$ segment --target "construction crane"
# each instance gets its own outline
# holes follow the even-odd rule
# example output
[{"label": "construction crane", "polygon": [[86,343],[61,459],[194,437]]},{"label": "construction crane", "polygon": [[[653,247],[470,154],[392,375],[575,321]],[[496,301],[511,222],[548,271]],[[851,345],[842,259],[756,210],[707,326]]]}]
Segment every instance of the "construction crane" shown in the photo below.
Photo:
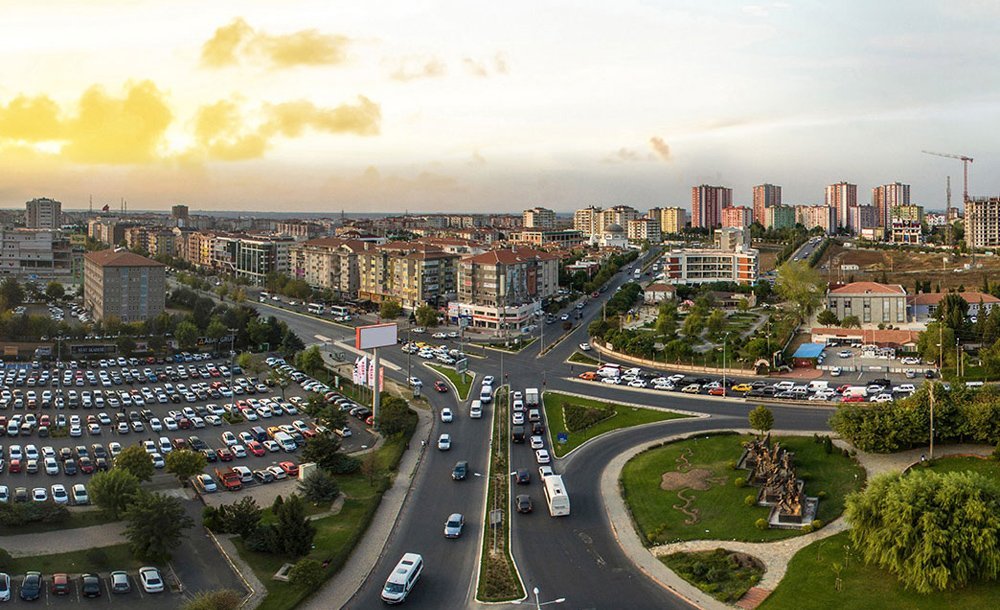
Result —
[{"label": "construction crane", "polygon": [[973,158],[968,156],[935,152],[923,150],[923,153],[941,157],[957,159],[963,161],[963,203],[968,200],[968,164],[974,162]]}]

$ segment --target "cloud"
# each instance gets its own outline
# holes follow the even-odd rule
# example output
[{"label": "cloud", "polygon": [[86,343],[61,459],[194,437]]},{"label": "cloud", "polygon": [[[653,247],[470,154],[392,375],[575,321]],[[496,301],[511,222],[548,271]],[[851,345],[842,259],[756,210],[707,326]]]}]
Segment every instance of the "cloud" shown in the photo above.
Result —
[{"label": "cloud", "polygon": [[173,115],[162,94],[151,81],[143,81],[136,83],[127,83],[123,97],[110,96],[100,87],[95,85],[84,92],[76,104],[75,113],[63,117],[56,103],[47,96],[31,98],[19,96],[5,107],[0,106],[0,144],[20,146],[28,144],[75,162],[87,164],[120,164],[143,163],[156,159],[162,152],[164,145],[164,134],[172,122]]},{"label": "cloud", "polygon": [[299,137],[306,128],[328,133],[352,133],[358,135],[376,135],[380,133],[381,109],[379,105],[366,97],[358,96],[356,105],[343,104],[334,108],[321,108],[306,100],[302,100],[269,106],[266,112],[268,119],[261,132],[266,135],[278,133],[288,137]]},{"label": "cloud", "polygon": [[430,58],[403,58],[396,69],[390,74],[390,78],[400,81],[407,81],[425,78],[434,78],[444,76],[446,72],[446,66],[443,61],[435,57]]},{"label": "cloud", "polygon": [[467,72],[475,76],[485,78],[495,74],[509,74],[509,67],[505,55],[498,52],[493,58],[483,61],[477,60],[470,57],[463,58],[463,65]]},{"label": "cloud", "polygon": [[235,161],[262,157],[267,148],[268,140],[259,133],[246,130],[242,115],[237,105],[231,101],[223,100],[200,108],[195,119],[195,139],[202,152],[209,158],[218,160]]},{"label": "cloud", "polygon": [[350,38],[340,35],[325,34],[315,29],[308,29],[286,34],[274,35],[256,30],[240,17],[228,25],[217,28],[212,38],[204,43],[202,49],[202,64],[208,67],[218,68],[238,64],[242,58],[255,61],[264,60],[274,67],[281,68],[301,66],[336,65],[346,61],[346,49],[350,42]]},{"label": "cloud", "polygon": [[658,136],[652,136],[649,141],[650,146],[656,156],[660,159],[666,161],[671,160],[671,153],[670,148],[662,138]]}]

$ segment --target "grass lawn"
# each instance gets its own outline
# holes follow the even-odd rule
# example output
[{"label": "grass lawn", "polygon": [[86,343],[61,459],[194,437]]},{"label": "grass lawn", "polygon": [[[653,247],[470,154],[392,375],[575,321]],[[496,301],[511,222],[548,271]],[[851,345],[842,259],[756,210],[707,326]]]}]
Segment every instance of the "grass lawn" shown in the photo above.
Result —
[{"label": "grass lawn", "polygon": [[14,527],[6,526],[0,526],[0,536],[20,534],[29,534],[59,530],[73,529],[110,523],[116,521],[102,510],[92,510],[80,511],[71,509],[69,512],[70,516],[66,521],[54,523],[30,523]]},{"label": "grass lawn", "polygon": [[[745,477],[746,471],[732,468],[742,453],[742,444],[752,437],[722,434],[696,437],[650,449],[636,456],[625,465],[620,478],[624,497],[631,511],[639,535],[649,545],[679,541],[702,539],[735,540],[753,542],[771,541],[801,535],[799,530],[757,529],[754,524],[758,518],[767,518],[770,508],[757,506],[747,507],[744,501],[747,496],[756,495],[757,487],[736,487],[734,480]],[[816,443],[812,437],[783,437],[774,440],[795,453],[794,462],[798,476],[805,480],[805,493],[820,498],[817,518],[827,523],[843,512],[845,494],[860,488],[865,478],[864,470],[853,460],[837,452],[825,454],[822,443]],[[688,487],[668,491],[660,488],[662,475],[668,472],[685,472],[696,469],[705,471],[694,483],[708,488],[699,491]],[[686,509],[685,513],[674,506]]]},{"label": "grass lawn", "polygon": [[[961,589],[924,595],[902,587],[894,576],[887,571],[864,565],[855,552],[846,558],[846,548],[851,546],[849,532],[845,531],[824,540],[815,542],[799,551],[790,562],[787,572],[774,592],[758,607],[762,610],[797,610],[804,607],[821,608],[837,608],[843,610],[878,608],[882,610],[948,610],[956,608],[1000,608],[1000,582],[974,584]],[[836,590],[836,575],[832,569],[834,563],[844,566],[840,574],[842,585],[840,592]]]},{"label": "grass lawn", "polygon": [[[374,488],[363,474],[357,474],[336,477],[342,492],[346,497],[342,510],[338,514],[312,521],[317,530],[313,549],[307,557],[321,562],[329,562],[324,572],[324,577],[329,578],[339,570],[346,561],[353,548],[364,534],[380,502],[383,491],[383,481],[376,481]],[[289,609],[295,607],[310,594],[313,590],[274,580],[273,575],[285,562],[294,560],[279,554],[258,553],[247,549],[240,538],[234,538],[234,542],[241,556],[250,566],[269,592],[259,607],[263,609]],[[385,474],[396,468],[407,443],[406,438],[394,438],[387,441],[377,452],[380,471]]]},{"label": "grass lawn", "polygon": [[[686,415],[663,411],[617,404],[550,391],[544,392],[543,399],[551,446],[557,457],[563,456],[589,439],[614,430],[654,422],[687,417]],[[607,412],[608,416],[591,426],[579,431],[568,431],[565,423],[564,408],[567,404],[592,408]],[[555,441],[559,432],[568,432],[568,442],[561,444]]]},{"label": "grass lawn", "polygon": [[512,344],[508,347],[502,342],[493,342],[484,344],[492,349],[504,351],[511,353],[517,353],[528,347],[537,341],[537,337],[533,337],[526,339],[522,337],[519,344],[514,343],[513,339],[509,342]]},{"label": "grass lawn", "polygon": [[721,601],[728,603],[735,603],[752,587],[759,582],[765,571],[763,564],[757,559],[729,551],[720,548],[710,551],[676,553],[660,558],[661,562],[702,591]]},{"label": "grass lawn", "polygon": [[575,352],[567,359],[571,362],[584,364],[597,366],[601,363],[596,359],[584,354],[580,352]]},{"label": "grass lawn", "polygon": [[968,457],[961,457],[955,456],[935,459],[930,464],[930,468],[939,473],[962,471],[971,471],[980,473],[994,479],[1000,478],[1000,462],[988,458]]},{"label": "grass lawn", "polygon": [[458,374],[453,367],[449,367],[431,364],[426,365],[450,380],[458,390],[458,398],[462,401],[466,400],[468,396],[473,382],[475,378],[475,374],[471,372],[467,372],[464,374]]},{"label": "grass lawn", "polygon": [[115,570],[121,569],[126,570],[141,567],[142,563],[133,559],[127,544],[122,544],[64,553],[31,557],[15,558],[3,569],[13,575],[19,575],[31,570],[39,571],[47,575],[63,572],[71,574]]}]

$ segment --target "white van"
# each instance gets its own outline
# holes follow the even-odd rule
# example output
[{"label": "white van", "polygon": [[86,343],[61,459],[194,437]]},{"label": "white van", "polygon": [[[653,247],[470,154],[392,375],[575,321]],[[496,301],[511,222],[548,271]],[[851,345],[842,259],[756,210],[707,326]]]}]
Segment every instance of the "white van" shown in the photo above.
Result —
[{"label": "white van", "polygon": [[424,563],[421,555],[414,553],[405,553],[388,578],[381,594],[381,598],[385,603],[396,604],[403,602],[421,575]]},{"label": "white van", "polygon": [[492,386],[483,384],[481,391],[480,400],[481,404],[488,404],[492,402],[493,389]]},{"label": "white van", "polygon": [[829,385],[829,382],[824,380],[817,380],[813,381],[810,381],[807,387],[809,392],[816,392],[816,391],[828,389]]},{"label": "white van", "polygon": [[477,419],[482,417],[482,402],[479,400],[473,400],[470,407],[470,418]]},{"label": "white van", "polygon": [[605,364],[596,371],[597,375],[601,377],[614,377],[616,378],[622,375],[621,367],[616,364]]},{"label": "white van", "polygon": [[276,432],[273,437],[273,440],[286,452],[293,452],[298,448],[293,438],[287,432]]}]

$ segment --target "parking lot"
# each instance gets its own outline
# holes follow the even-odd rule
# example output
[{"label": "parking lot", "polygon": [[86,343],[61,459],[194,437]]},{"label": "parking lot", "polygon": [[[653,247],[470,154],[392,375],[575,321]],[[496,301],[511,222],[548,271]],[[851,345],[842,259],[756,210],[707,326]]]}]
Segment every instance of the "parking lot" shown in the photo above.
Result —
[{"label": "parking lot", "polygon": [[110,573],[99,573],[101,592],[100,597],[84,597],[79,574],[70,574],[65,594],[57,594],[52,591],[52,574],[43,574],[40,596],[37,600],[27,601],[20,599],[22,575],[11,576],[11,596],[7,604],[36,606],[42,604],[48,607],[73,607],[79,604],[92,605],[96,607],[106,607],[112,605],[118,607],[128,604],[137,605],[143,608],[157,609],[178,608],[189,596],[180,592],[176,585],[165,587],[164,591],[156,593],[146,593],[140,585],[139,578],[136,569],[126,573],[130,590],[126,592],[112,592]]}]

